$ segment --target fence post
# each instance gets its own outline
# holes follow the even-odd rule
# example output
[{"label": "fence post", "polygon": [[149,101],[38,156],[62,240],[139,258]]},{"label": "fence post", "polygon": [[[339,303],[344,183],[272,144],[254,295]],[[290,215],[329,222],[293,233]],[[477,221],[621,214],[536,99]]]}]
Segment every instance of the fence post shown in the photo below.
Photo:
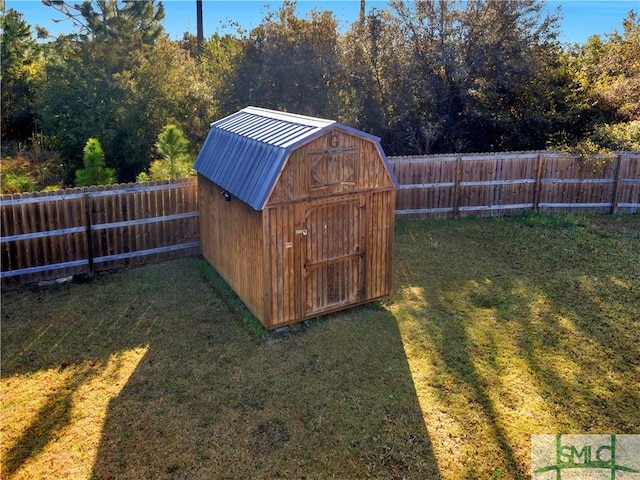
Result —
[{"label": "fence post", "polygon": [[82,199],[85,218],[85,223],[86,229],[85,229],[87,240],[87,249],[88,271],[89,276],[94,276],[94,264],[93,260],[94,256],[93,251],[93,240],[91,218],[91,200],[88,194],[89,187],[83,187],[83,194]]},{"label": "fence post", "polygon": [[616,214],[618,210],[620,182],[622,170],[621,167],[622,158],[622,154],[618,153],[616,160],[616,164],[614,172],[614,180],[613,191],[611,201],[611,214]]},{"label": "fence post", "polygon": [[460,203],[461,199],[461,184],[463,172],[462,167],[462,156],[458,155],[456,159],[454,196],[453,217],[456,219],[460,217],[459,210]]},{"label": "fence post", "polygon": [[536,179],[533,198],[533,209],[536,214],[539,210],[539,206],[541,191],[542,177],[545,157],[542,153],[538,153]]}]

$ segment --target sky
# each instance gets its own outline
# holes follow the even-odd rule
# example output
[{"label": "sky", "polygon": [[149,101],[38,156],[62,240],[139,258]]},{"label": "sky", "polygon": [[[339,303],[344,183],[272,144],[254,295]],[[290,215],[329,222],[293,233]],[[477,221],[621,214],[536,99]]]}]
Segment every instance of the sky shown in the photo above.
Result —
[{"label": "sky", "polygon": [[[584,43],[592,34],[603,36],[615,30],[622,33],[622,21],[631,9],[640,14],[640,0],[547,0],[547,8],[554,12],[560,6],[562,18],[560,40],[564,43]],[[237,28],[232,25],[236,24],[242,29],[248,31],[260,23],[268,9],[276,11],[283,2],[266,0],[203,0],[204,35],[208,38],[215,33],[235,33]],[[52,19],[61,19],[62,15],[50,7],[46,7],[38,0],[6,0],[6,9],[12,8],[23,14],[25,20],[34,27],[38,25],[44,27],[54,36],[63,33],[71,33],[73,29],[69,20],[56,23]],[[164,25],[165,29],[173,39],[181,39],[184,32],[196,33],[196,0],[164,0],[166,15]],[[298,0],[297,12],[302,16],[314,8],[333,11],[342,29],[346,31],[359,16],[360,0]],[[367,11],[373,8],[384,9],[387,5],[387,1],[373,0],[366,0]],[[80,0],[71,1],[78,4]]]}]

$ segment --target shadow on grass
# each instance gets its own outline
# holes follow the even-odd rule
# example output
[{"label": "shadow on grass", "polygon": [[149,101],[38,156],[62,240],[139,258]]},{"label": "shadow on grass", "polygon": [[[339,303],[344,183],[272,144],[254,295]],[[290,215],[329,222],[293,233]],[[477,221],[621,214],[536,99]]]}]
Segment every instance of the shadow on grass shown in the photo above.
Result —
[{"label": "shadow on grass", "polygon": [[53,394],[48,397],[43,405],[37,412],[34,419],[29,426],[3,455],[2,468],[3,477],[8,478],[12,476],[28,459],[41,453],[50,441],[54,440],[56,433],[71,422],[71,397],[82,382],[84,376],[72,376],[63,386],[64,394]]},{"label": "shadow on grass", "polygon": [[[533,229],[515,219],[443,222],[399,222],[396,237],[396,286],[393,309],[408,347],[415,353],[408,358],[413,371],[423,376],[423,388],[418,390],[429,430],[440,430],[443,435],[432,436],[439,464],[444,453],[459,452],[464,466],[449,478],[470,476],[524,478],[528,475],[530,435],[537,433],[636,433],[639,428],[640,395],[637,378],[640,358],[638,314],[640,250],[630,239],[629,231],[638,231],[637,219],[625,219],[614,228],[615,218],[584,220],[586,227],[569,218],[559,227],[541,225]],[[426,404],[445,413],[438,415],[425,410]]]},{"label": "shadow on grass", "polygon": [[[268,334],[265,339],[255,339],[225,302],[219,300],[198,270],[199,259],[185,259],[119,273],[85,285],[69,285],[58,289],[8,293],[3,300],[3,358],[9,359],[2,377],[22,378],[46,369],[56,369],[64,362],[101,365],[119,352],[145,345],[146,351],[109,405],[89,471],[93,478],[413,478],[439,478],[440,474],[425,426],[395,318],[385,309],[374,306],[356,308],[296,327],[284,334]],[[75,383],[85,381],[79,376],[63,387],[68,396],[48,398],[19,437],[7,439],[12,465],[7,477],[21,475],[21,465],[49,443],[59,442],[66,423],[77,421],[73,414]],[[48,464],[51,475],[69,470]]]}]

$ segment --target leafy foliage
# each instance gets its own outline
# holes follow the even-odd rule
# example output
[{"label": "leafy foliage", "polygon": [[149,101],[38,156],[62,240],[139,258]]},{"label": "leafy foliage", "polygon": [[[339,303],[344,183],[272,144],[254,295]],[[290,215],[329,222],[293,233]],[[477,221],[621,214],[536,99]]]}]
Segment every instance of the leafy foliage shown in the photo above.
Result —
[{"label": "leafy foliage", "polygon": [[229,111],[248,105],[260,105],[265,107],[311,115],[331,117],[336,116],[337,80],[340,69],[337,51],[338,36],[336,19],[331,12],[312,10],[309,20],[295,16],[296,3],[286,0],[277,12],[268,12],[262,23],[251,32],[244,42],[244,50],[230,83],[227,94],[229,99],[227,107]]},{"label": "leafy foliage", "polygon": [[544,136],[529,139],[515,138],[525,124],[537,121],[536,111],[544,110],[547,99],[537,93],[544,92],[546,57],[554,58],[556,27],[555,18],[542,15],[542,6],[536,2],[469,1],[464,7],[452,2],[407,2],[398,0],[391,2],[391,12],[375,12],[355,26],[348,34],[347,59],[352,73],[349,80],[360,104],[364,110],[364,130],[376,124],[370,120],[385,116],[382,133],[391,154],[418,154],[448,151],[469,151],[506,149],[517,143],[526,148],[544,147]]},{"label": "leafy foliage", "polygon": [[2,32],[0,43],[0,97],[2,105],[1,114],[1,124],[2,140],[25,140],[33,134],[34,128],[34,110],[33,105],[36,89],[42,75],[44,65],[40,51],[33,38],[30,26],[24,20],[22,14],[13,9],[9,9],[0,16],[0,28]]},{"label": "leafy foliage", "polygon": [[633,11],[624,19],[622,32],[615,31],[603,38],[594,35],[584,45],[562,46],[558,41],[558,14],[547,14],[542,0],[487,0],[416,2],[393,0],[385,10],[371,9],[342,34],[332,11],[315,10],[305,17],[297,15],[295,0],[286,0],[277,11],[267,10],[263,21],[250,32],[238,31],[237,35],[214,35],[199,46],[196,36],[186,33],[181,41],[171,41],[163,31],[164,9],[159,1],[86,0],[80,3],[62,0],[44,0],[75,26],[75,33],[52,40],[42,28],[35,28],[42,43],[33,41],[31,28],[17,11],[9,10],[2,15],[2,139],[25,142],[40,130],[59,154],[68,184],[73,183],[76,170],[81,168],[85,139],[98,136],[120,181],[132,181],[139,173],[148,171],[155,158],[157,134],[166,124],[180,125],[196,152],[206,137],[210,122],[247,105],[252,105],[335,119],[381,137],[386,152],[392,155],[557,148],[589,153],[607,150],[637,150],[640,112],[640,19]]},{"label": "leafy foliage", "polygon": [[165,16],[163,5],[155,0],[147,1],[95,0],[84,0],[80,3],[70,3],[64,0],[43,0],[44,4],[53,7],[74,23],[75,27],[79,29],[79,33],[75,35],[80,41],[106,40],[110,38],[130,41],[135,40],[148,44],[153,43],[164,31],[161,23]]},{"label": "leafy foliage", "polygon": [[115,183],[115,169],[105,167],[105,155],[98,139],[94,138],[90,138],[87,142],[83,150],[84,162],[84,169],[77,170],[75,174],[76,182],[76,186],[82,186],[105,185]]},{"label": "leafy foliage", "polygon": [[604,40],[598,36],[593,36],[583,45],[570,52],[566,59],[566,65],[571,81],[570,86],[576,119],[587,119],[578,122],[575,140],[567,142],[581,151],[586,151],[607,149],[616,150],[638,150],[639,139],[637,122],[640,121],[640,18],[632,10],[623,22],[623,33],[613,32]]},{"label": "leafy foliage", "polygon": [[16,143],[12,142],[7,146],[3,146],[3,155],[0,172],[0,191],[3,195],[33,191],[52,190],[59,189],[61,184],[61,170],[59,160],[56,154],[47,148],[43,143],[43,137],[39,135],[32,139],[32,145],[28,148],[16,148]]}]

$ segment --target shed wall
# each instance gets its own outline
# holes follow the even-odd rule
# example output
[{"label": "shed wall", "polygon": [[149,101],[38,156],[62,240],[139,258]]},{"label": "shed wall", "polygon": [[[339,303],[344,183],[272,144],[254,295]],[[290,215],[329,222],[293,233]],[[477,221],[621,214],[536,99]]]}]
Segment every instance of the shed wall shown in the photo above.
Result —
[{"label": "shed wall", "polygon": [[368,193],[366,197],[368,218],[366,241],[366,270],[367,274],[366,281],[366,299],[371,300],[390,294],[392,283],[393,249],[396,190],[384,190]]},{"label": "shed wall", "polygon": [[[270,301],[272,323],[266,326],[270,328],[291,323],[354,305],[365,303],[389,294],[392,286],[392,262],[394,229],[395,190],[383,190],[341,195],[306,201],[276,205],[265,210],[265,237],[268,242],[266,267],[270,281],[268,288],[273,294]],[[332,216],[331,211],[340,213]],[[348,218],[350,211],[354,214]]]},{"label": "shed wall", "polygon": [[198,181],[202,252],[205,258],[226,281],[254,315],[263,323],[268,322],[269,311],[265,309],[265,294],[264,245],[262,212],[258,212],[234,197],[228,203],[220,192],[224,190],[199,174]]},{"label": "shed wall", "polygon": [[294,322],[301,316],[301,298],[296,287],[302,283],[301,270],[298,266],[301,262],[299,254],[300,248],[300,238],[294,233],[299,224],[301,204],[287,204],[265,209],[264,213],[265,223],[265,237],[268,243],[267,248],[269,260],[265,266],[269,283],[268,287],[272,294],[269,307],[271,311],[272,326],[280,325]]}]

